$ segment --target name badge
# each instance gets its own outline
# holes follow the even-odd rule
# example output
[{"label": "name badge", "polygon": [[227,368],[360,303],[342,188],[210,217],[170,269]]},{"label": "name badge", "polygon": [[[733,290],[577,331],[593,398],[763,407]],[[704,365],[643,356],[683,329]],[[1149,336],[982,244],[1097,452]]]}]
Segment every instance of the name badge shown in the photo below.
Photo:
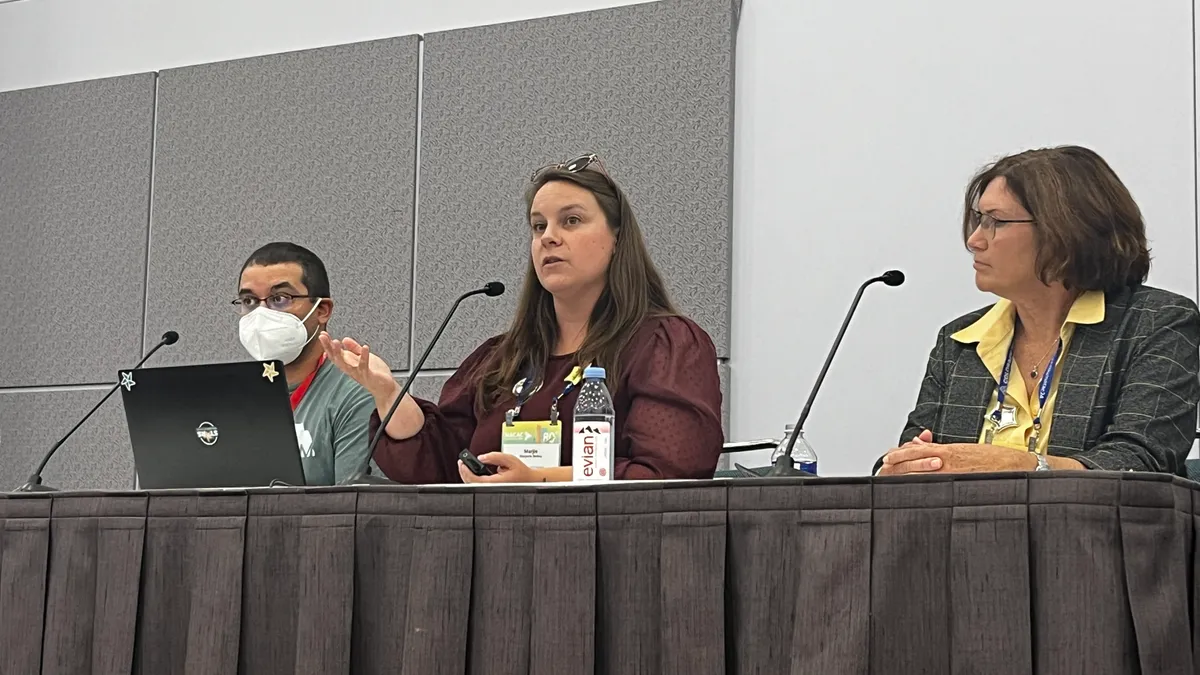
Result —
[{"label": "name badge", "polygon": [[510,424],[505,423],[502,428],[501,451],[518,457],[530,468],[548,468],[561,466],[561,450],[562,428],[559,422],[552,423],[548,421],[514,421]]},{"label": "name badge", "polygon": [[984,444],[992,445],[995,433],[1001,430],[1017,426],[1017,415],[1015,406],[1003,405],[988,419],[988,427],[985,433]]},{"label": "name badge", "polygon": [[1010,405],[1004,405],[999,407],[999,418],[995,425],[996,431],[1000,431],[1009,428],[1017,426],[1017,411],[1015,407]]}]

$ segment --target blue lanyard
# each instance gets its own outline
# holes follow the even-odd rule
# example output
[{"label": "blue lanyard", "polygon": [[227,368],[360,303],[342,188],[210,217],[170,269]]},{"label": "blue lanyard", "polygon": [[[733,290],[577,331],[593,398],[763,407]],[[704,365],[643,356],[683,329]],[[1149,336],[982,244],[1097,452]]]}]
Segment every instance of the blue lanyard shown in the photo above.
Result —
[{"label": "blue lanyard", "polygon": [[[1041,427],[1041,414],[1049,395],[1056,368],[1057,362],[1060,356],[1063,344],[1061,338],[1041,378],[1038,388],[1038,407],[1033,422],[1035,434]],[[1001,411],[1003,407],[1009,383],[1014,355],[1015,343],[1015,337],[1009,348],[997,388],[997,409],[992,413],[991,420],[998,426],[1001,420]]]}]

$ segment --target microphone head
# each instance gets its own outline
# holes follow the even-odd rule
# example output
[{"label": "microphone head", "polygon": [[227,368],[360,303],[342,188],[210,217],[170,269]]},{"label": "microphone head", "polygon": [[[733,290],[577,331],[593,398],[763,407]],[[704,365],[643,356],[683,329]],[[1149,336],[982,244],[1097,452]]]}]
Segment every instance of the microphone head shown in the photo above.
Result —
[{"label": "microphone head", "polygon": [[495,297],[501,295],[505,292],[505,288],[504,284],[498,281],[487,282],[484,288],[485,294],[490,297]]},{"label": "microphone head", "polygon": [[162,335],[161,342],[165,345],[171,345],[176,343],[179,339],[179,334],[174,331],[167,331]]},{"label": "microphone head", "polygon": [[904,273],[898,270],[891,270],[884,273],[880,278],[886,285],[894,287],[903,284],[905,280],[905,277]]}]

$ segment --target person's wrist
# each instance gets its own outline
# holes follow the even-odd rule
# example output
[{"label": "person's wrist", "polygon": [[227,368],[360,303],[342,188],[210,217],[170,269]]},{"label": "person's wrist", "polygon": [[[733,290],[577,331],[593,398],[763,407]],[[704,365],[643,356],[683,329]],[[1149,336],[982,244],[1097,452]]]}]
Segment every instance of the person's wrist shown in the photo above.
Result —
[{"label": "person's wrist", "polygon": [[371,393],[375,400],[378,408],[385,410],[389,409],[395,401],[401,390],[400,385],[392,379],[390,386],[381,388],[377,391],[372,391]]}]

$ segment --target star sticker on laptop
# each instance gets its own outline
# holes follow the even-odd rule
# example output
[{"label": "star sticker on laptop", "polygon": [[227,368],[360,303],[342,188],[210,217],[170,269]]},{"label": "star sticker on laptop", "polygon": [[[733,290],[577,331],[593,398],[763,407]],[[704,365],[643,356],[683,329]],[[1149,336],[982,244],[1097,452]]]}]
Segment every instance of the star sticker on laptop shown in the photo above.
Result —
[{"label": "star sticker on laptop", "polygon": [[126,372],[121,374],[121,379],[120,386],[124,387],[128,393],[136,384],[133,379],[132,372]]},{"label": "star sticker on laptop", "polygon": [[267,379],[272,383],[279,374],[273,362],[268,362],[263,364],[264,368],[262,376]]}]

